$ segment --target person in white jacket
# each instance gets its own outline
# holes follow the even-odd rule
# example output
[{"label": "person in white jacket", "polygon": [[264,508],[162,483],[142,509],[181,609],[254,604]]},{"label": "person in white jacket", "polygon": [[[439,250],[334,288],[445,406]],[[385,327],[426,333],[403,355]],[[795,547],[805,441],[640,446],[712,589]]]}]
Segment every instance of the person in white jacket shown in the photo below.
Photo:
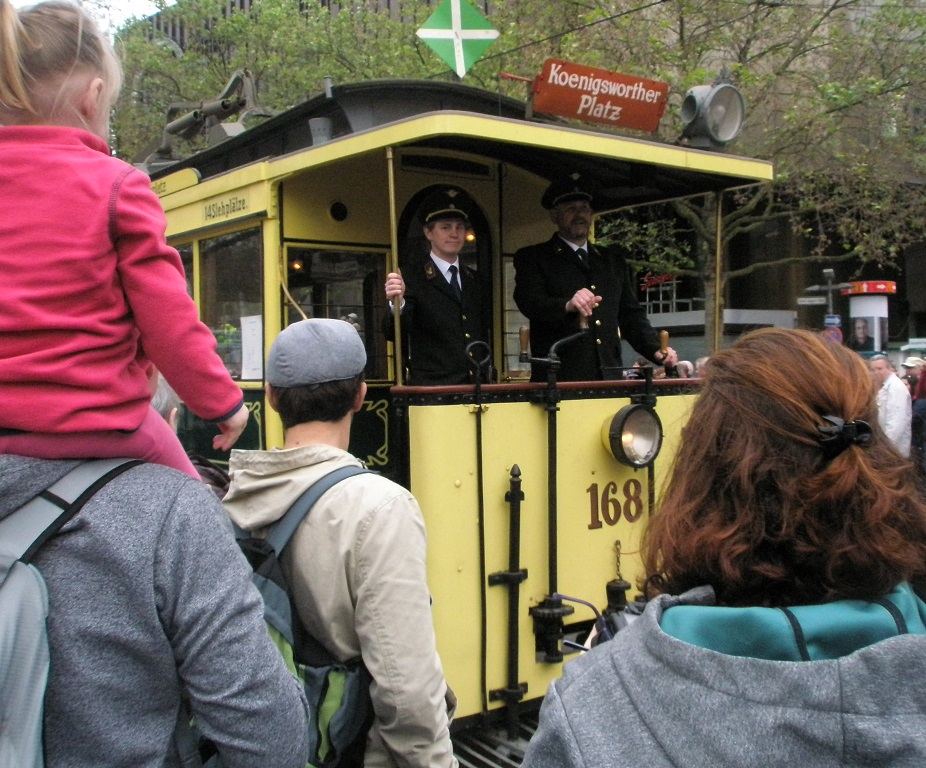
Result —
[{"label": "person in white jacket", "polygon": [[[426,534],[421,510],[409,491],[376,473],[365,473],[341,481],[322,495],[281,556],[300,620],[308,631],[340,662],[360,656],[372,677],[373,723],[361,747],[364,767],[456,768],[448,726],[457,701],[445,681],[437,650],[426,578]],[[367,360],[363,343],[351,323],[335,319],[308,319],[285,328],[271,346],[267,364],[268,400],[284,422],[283,450],[233,451],[230,463],[231,484],[224,503],[231,518],[245,530],[258,531],[279,519],[308,486],[335,469],[362,463],[347,451],[353,414],[362,407],[366,390],[362,375]]]},{"label": "person in white jacket", "polygon": [[911,448],[912,414],[912,405],[910,392],[896,374],[889,358],[884,355],[876,355],[869,359],[869,367],[879,387],[877,395],[878,421],[882,429],[891,442],[902,456],[909,457]]}]

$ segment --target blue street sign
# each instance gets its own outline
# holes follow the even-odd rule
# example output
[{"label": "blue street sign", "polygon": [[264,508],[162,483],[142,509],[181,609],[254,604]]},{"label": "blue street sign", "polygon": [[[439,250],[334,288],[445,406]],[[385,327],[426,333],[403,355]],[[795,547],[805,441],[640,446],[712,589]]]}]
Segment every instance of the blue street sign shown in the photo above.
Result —
[{"label": "blue street sign", "polygon": [[830,315],[826,315],[824,319],[824,327],[841,327],[842,323],[841,320],[841,316],[837,314]]}]

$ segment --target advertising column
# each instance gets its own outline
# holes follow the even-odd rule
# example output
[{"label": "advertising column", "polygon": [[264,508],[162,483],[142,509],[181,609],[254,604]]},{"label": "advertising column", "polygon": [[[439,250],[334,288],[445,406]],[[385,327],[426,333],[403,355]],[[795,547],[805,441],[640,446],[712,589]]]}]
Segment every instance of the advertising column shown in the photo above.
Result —
[{"label": "advertising column", "polygon": [[865,281],[851,283],[851,288],[844,290],[842,294],[850,296],[850,322],[845,334],[847,346],[859,352],[880,352],[886,349],[888,338],[888,296],[896,293],[896,283],[892,281]]}]

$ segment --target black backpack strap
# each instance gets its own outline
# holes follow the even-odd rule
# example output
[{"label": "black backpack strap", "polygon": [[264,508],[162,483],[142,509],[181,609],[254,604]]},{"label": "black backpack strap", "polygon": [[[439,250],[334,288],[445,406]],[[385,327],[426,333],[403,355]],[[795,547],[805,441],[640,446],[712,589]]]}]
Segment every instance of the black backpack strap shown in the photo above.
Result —
[{"label": "black backpack strap", "polygon": [[346,478],[363,473],[372,473],[372,471],[355,465],[350,465],[336,469],[322,477],[310,486],[300,495],[283,516],[268,529],[266,540],[278,557],[302,521],[308,514],[320,497],[333,486]]},{"label": "black backpack strap", "polygon": [[91,460],[82,463],[24,505],[0,521],[0,539],[3,543],[3,551],[16,556],[28,564],[43,544],[80,511],[89,499],[111,480],[128,469],[144,462],[139,460],[119,458]]}]

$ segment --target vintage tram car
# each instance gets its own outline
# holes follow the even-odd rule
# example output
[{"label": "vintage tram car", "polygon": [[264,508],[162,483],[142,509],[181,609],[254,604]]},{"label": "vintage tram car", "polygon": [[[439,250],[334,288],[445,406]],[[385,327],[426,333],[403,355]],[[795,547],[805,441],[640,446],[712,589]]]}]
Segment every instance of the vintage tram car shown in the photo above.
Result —
[{"label": "vintage tram car", "polygon": [[[351,452],[413,490],[424,512],[429,539],[428,570],[438,644],[447,679],[460,700],[455,727],[463,764],[516,765],[520,716],[538,702],[573,651],[568,643],[591,625],[593,611],[557,596],[579,597],[603,609],[643,578],[635,552],[697,386],[679,379],[529,384],[530,353],[522,350],[522,318],[513,302],[513,253],[522,246],[550,237],[551,223],[539,200],[551,179],[578,172],[601,189],[596,205],[610,210],[770,180],[773,168],[766,162],[585,130],[554,120],[525,119],[525,104],[462,84],[392,81],[332,87],[306,102],[243,131],[213,126],[224,140],[183,160],[154,155],[148,169],[167,215],[169,240],[182,253],[190,289],[230,371],[239,380],[253,418],[238,447],[282,445],[282,427],[266,404],[263,363],[266,350],[281,328],[303,317],[341,317],[357,325],[367,347],[369,395],[352,431]],[[382,291],[385,277],[421,246],[420,204],[430,193],[450,186],[463,191],[472,231],[462,258],[492,288],[491,349],[475,351],[473,364],[493,366],[499,383],[480,386],[418,388],[405,386],[403,372],[379,327],[388,308]],[[210,430],[187,415],[182,435],[188,446],[208,455]],[[500,722],[506,735],[493,747],[466,741],[474,723],[485,736],[489,722]]]}]

